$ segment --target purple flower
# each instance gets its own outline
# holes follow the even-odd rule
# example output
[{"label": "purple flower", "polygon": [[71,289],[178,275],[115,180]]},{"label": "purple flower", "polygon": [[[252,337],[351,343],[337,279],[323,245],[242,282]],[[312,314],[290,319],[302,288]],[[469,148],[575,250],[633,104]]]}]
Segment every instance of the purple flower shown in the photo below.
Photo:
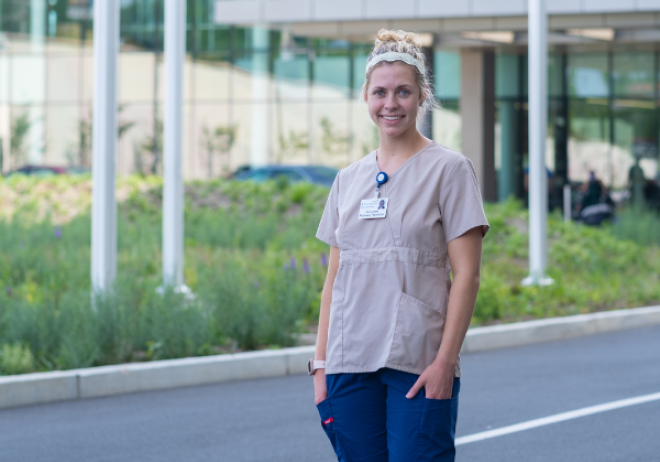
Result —
[{"label": "purple flower", "polygon": [[291,257],[290,264],[291,262],[291,269],[294,270],[296,269],[296,261],[295,257]]},{"label": "purple flower", "polygon": [[254,283],[255,288],[259,288],[260,286],[259,281],[257,280],[255,280]]},{"label": "purple flower", "polygon": [[61,238],[62,234],[61,228],[59,227],[55,227],[54,234],[57,239]]},{"label": "purple flower", "polygon": [[326,267],[328,264],[327,257],[326,253],[321,253],[321,263],[323,267]]},{"label": "purple flower", "polygon": [[6,292],[8,296],[11,296],[12,290],[10,285],[9,284],[6,288]]},{"label": "purple flower", "polygon": [[310,273],[310,269],[309,262],[307,258],[304,258],[303,263],[303,267],[305,274],[309,274]]},{"label": "purple flower", "polygon": [[286,272],[287,271],[289,270],[289,266],[288,263],[284,263],[283,268]]}]

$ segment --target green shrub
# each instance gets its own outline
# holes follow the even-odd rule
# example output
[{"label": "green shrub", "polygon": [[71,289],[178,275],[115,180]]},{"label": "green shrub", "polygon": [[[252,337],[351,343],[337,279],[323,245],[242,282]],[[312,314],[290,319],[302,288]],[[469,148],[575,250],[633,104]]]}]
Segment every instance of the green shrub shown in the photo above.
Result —
[{"label": "green shrub", "polygon": [[34,359],[30,350],[28,347],[18,344],[4,344],[0,346],[0,375],[6,375],[19,374],[31,372],[34,370]]},{"label": "green shrub", "polygon": [[[327,246],[314,238],[329,190],[308,184],[197,181],[186,184],[184,279],[194,293],[193,299],[166,290],[162,295],[155,290],[161,285],[162,179],[128,177],[117,182],[123,198],[118,212],[118,277],[114,286],[101,297],[92,298],[89,270],[91,221],[87,207],[72,217],[66,214],[71,206],[89,201],[62,195],[69,188],[79,188],[77,195],[89,194],[89,180],[51,183],[49,179],[0,180],[0,191],[15,198],[11,212],[0,208],[0,263],[0,345],[8,345],[9,366],[0,365],[0,373],[64,369],[294,345],[296,336],[318,320],[320,294],[327,269],[321,262],[321,253],[328,253]],[[474,325],[522,320],[652,304],[660,302],[660,251],[658,246],[643,246],[624,237],[615,227],[597,229],[564,222],[553,214],[548,221],[549,273],[556,283],[546,288],[520,286],[527,274],[527,213],[516,200],[485,206],[492,229],[484,241],[482,279],[473,321]],[[65,206],[59,212],[50,206],[59,200]]]},{"label": "green shrub", "polygon": [[660,213],[645,209],[628,208],[619,213],[616,220],[612,226],[612,231],[618,238],[630,240],[643,245],[650,245],[655,244],[660,245]]}]

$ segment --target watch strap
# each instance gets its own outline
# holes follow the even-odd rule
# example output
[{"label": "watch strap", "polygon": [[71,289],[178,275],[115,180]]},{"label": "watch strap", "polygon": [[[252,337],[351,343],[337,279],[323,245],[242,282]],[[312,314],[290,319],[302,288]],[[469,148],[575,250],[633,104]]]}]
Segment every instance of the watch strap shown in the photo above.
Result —
[{"label": "watch strap", "polygon": [[325,369],[326,365],[326,364],[325,360],[320,360],[310,359],[308,363],[308,375],[312,376],[313,375],[314,375],[317,369]]}]

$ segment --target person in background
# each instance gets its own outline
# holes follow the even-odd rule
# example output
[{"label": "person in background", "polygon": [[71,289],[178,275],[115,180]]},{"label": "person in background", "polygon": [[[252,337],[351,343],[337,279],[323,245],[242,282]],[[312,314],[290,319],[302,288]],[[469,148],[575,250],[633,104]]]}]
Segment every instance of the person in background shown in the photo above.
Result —
[{"label": "person in background", "polygon": [[644,190],[646,179],[643,170],[640,165],[640,156],[635,156],[635,164],[629,169],[628,178],[628,187],[630,192],[631,202],[635,207],[642,207],[644,204]]},{"label": "person in background", "polygon": [[587,207],[600,203],[602,197],[606,192],[603,184],[596,176],[594,171],[590,171],[588,179],[581,187],[581,191],[583,195],[580,209],[582,210]]},{"label": "person in background", "polygon": [[604,221],[614,219],[614,203],[609,195],[608,191],[604,184],[596,176],[595,171],[590,171],[588,179],[580,188],[581,193],[583,194],[582,199],[578,207],[580,210],[580,217],[584,224],[595,226],[600,226]]}]

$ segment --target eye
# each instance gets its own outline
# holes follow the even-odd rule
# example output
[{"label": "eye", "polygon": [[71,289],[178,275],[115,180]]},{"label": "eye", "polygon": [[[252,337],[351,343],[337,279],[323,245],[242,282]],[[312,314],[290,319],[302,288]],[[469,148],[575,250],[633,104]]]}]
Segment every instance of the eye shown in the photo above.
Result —
[{"label": "eye", "polygon": [[400,93],[402,96],[409,96],[410,94],[411,93],[407,90],[401,90]]},{"label": "eye", "polygon": [[374,94],[378,96],[382,96],[386,93],[382,90],[376,90],[375,89]]}]

